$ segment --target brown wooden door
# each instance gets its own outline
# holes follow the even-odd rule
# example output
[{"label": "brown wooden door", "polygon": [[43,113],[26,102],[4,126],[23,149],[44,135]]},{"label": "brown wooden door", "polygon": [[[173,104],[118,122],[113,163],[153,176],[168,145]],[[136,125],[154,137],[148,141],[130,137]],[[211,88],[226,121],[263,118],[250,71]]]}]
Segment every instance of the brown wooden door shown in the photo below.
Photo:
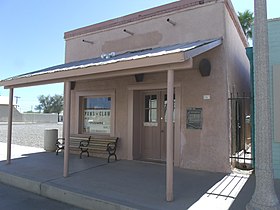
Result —
[{"label": "brown wooden door", "polygon": [[146,91],[141,93],[141,114],[140,112],[141,118],[140,117],[141,123],[140,134],[141,142],[141,149],[142,159],[148,160],[161,161],[166,161],[166,117],[167,99],[166,90],[158,90],[156,91]]}]

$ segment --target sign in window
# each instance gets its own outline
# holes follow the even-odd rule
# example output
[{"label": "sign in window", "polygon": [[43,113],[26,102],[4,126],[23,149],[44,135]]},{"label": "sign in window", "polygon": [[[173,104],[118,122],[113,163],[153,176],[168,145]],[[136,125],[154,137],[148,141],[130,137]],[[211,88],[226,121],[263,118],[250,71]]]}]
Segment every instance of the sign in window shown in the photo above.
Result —
[{"label": "sign in window", "polygon": [[84,117],[83,124],[83,129],[85,133],[109,134],[110,134],[111,128],[111,98],[109,97],[85,97],[83,100],[83,107],[84,105],[83,113]]}]

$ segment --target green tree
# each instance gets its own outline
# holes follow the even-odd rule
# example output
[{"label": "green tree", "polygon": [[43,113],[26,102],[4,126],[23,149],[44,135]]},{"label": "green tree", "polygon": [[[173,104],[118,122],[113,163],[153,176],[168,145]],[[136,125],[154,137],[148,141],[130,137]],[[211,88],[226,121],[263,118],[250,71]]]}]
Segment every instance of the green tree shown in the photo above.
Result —
[{"label": "green tree", "polygon": [[246,10],[243,12],[238,12],[238,17],[243,30],[245,35],[247,39],[247,40],[252,39],[252,25],[254,21],[253,12],[249,11],[250,10]]},{"label": "green tree", "polygon": [[63,96],[59,95],[50,96],[50,95],[47,96],[41,95],[39,97],[38,95],[39,105],[35,106],[35,110],[38,110],[39,112],[43,111],[43,113],[57,113],[59,114],[63,109]]}]

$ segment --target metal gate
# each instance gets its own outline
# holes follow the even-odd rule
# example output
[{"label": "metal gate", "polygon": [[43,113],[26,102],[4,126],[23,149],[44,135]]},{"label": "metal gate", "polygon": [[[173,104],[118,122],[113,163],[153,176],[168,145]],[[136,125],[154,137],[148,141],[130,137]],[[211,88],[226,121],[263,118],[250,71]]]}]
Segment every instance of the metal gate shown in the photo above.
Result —
[{"label": "metal gate", "polygon": [[231,149],[230,160],[232,167],[245,170],[249,170],[253,169],[253,159],[254,161],[253,152],[254,154],[253,147],[254,149],[252,138],[252,126],[251,109],[251,97],[245,95],[245,92],[241,95],[237,93],[231,93],[231,97],[229,99],[231,107]]}]

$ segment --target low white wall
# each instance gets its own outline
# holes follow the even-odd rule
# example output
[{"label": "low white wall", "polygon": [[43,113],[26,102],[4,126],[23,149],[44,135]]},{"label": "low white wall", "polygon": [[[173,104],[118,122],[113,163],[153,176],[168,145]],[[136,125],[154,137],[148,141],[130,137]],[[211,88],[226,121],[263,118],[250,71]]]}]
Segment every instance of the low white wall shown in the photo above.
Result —
[{"label": "low white wall", "polygon": [[22,121],[25,122],[41,122],[54,123],[58,122],[58,115],[55,113],[23,113],[22,116]]},{"label": "low white wall", "polygon": [[[50,123],[54,123],[58,122],[58,114],[56,113],[21,113],[16,109],[14,107],[13,112],[13,122],[33,122]],[[8,113],[9,109],[8,105],[0,105],[0,122],[7,122],[8,120]],[[60,119],[62,118],[60,115]]]}]

